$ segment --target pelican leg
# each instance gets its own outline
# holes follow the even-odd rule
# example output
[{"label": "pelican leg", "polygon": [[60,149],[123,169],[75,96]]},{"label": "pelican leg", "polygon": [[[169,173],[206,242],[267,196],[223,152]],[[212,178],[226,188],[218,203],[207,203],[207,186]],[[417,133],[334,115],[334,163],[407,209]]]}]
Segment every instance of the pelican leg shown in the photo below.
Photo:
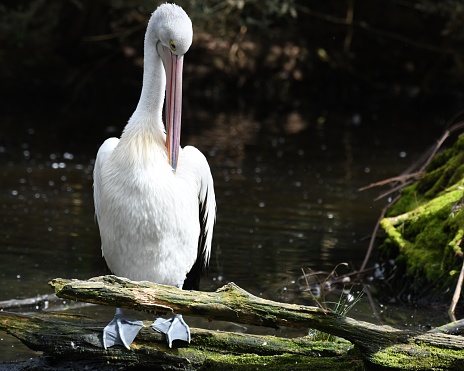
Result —
[{"label": "pelican leg", "polygon": [[158,318],[151,326],[153,329],[161,333],[165,334],[168,344],[171,349],[173,340],[182,340],[190,343],[191,338],[189,326],[185,322],[182,317],[182,315],[177,314],[168,319]]},{"label": "pelican leg", "polygon": [[140,330],[143,326],[143,321],[134,321],[126,319],[123,315],[122,309],[117,307],[115,315],[112,321],[104,328],[103,333],[103,344],[105,349],[112,346],[117,345],[122,345],[129,349],[131,344]]}]

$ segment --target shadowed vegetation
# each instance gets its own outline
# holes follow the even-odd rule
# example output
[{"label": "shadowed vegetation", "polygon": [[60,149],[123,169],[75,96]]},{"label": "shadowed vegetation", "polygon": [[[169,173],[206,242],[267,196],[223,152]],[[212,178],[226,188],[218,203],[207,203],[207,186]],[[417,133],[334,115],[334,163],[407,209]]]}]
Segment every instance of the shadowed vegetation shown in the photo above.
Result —
[{"label": "shadowed vegetation", "polygon": [[[178,4],[184,7],[193,20],[195,37],[186,65],[185,81],[189,97],[215,99],[240,96],[289,103],[295,106],[306,104],[361,104],[363,95],[373,90],[385,97],[397,97],[407,100],[423,100],[443,98],[451,105],[460,99],[459,90],[464,76],[462,19],[464,7],[460,1],[398,1],[388,2],[361,0],[330,2],[288,0],[284,1],[270,0],[262,2],[248,0],[208,1],[180,0]],[[36,100],[53,98],[61,106],[105,104],[138,99],[143,54],[143,36],[148,18],[159,2],[145,0],[119,1],[114,0],[98,1],[70,0],[56,1],[34,0],[27,2],[10,1],[0,5],[1,78],[5,93],[4,102],[18,104],[18,97],[33,96]]]}]

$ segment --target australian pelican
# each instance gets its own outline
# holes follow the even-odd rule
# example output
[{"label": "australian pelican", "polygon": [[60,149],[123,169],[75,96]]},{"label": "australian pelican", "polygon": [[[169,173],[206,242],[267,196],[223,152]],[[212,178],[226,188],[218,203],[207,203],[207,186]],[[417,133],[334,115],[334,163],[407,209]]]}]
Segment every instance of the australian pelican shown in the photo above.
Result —
[{"label": "australian pelican", "polygon": [[[157,8],[150,18],[145,35],[143,85],[139,102],[120,138],[108,138],[98,150],[94,171],[94,203],[101,239],[102,252],[110,269],[114,274],[134,280],[145,280],[186,289],[199,289],[200,270],[209,261],[216,206],[212,175],[205,156],[196,148],[189,146],[180,149],[180,139],[183,59],[192,42],[192,22],[182,8],[173,4],[163,4]],[[130,321],[123,317],[122,310],[118,308],[114,319],[104,328],[104,348],[117,344],[129,347],[142,325],[142,321]],[[175,339],[190,341],[190,331],[180,315],[174,315],[170,320],[158,319],[151,325],[155,330],[165,333],[170,347]],[[165,107],[166,133],[162,118],[163,102]]]}]

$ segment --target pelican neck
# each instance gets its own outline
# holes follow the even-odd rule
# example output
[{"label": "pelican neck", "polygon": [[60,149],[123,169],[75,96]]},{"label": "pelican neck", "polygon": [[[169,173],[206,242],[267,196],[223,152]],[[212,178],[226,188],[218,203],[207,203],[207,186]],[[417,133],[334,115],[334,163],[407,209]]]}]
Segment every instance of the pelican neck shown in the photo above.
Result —
[{"label": "pelican neck", "polygon": [[149,32],[147,31],[144,44],[144,56],[143,79],[141,95],[136,109],[134,114],[149,115],[158,119],[161,123],[163,104],[164,104],[166,80],[164,67],[161,58],[156,50],[156,46],[158,41],[151,37]]}]

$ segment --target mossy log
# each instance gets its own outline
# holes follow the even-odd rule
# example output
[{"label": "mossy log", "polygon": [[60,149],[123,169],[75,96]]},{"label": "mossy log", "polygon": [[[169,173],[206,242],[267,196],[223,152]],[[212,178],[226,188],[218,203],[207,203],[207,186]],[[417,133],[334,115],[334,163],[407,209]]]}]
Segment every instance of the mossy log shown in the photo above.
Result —
[{"label": "mossy log", "polygon": [[[191,328],[192,341],[189,346],[171,349],[167,347],[164,337],[147,326],[142,329],[128,351],[122,347],[113,347],[105,350],[102,345],[102,331],[105,324],[98,324],[86,317],[58,314],[41,314],[29,315],[0,312],[0,328],[15,336],[32,349],[42,351],[55,359],[47,364],[66,369],[72,364],[86,360],[87,364],[78,363],[76,369],[88,368],[89,364],[97,365],[101,370],[106,363],[111,370],[112,367],[165,369],[169,370],[224,369],[239,369],[266,364],[269,369],[281,370],[286,365],[296,365],[295,369],[305,369],[308,365],[317,369],[328,369],[339,368],[347,370],[363,370],[363,363],[360,357],[352,357],[348,351],[353,347],[347,342],[330,343],[326,342],[314,342],[307,338],[288,339],[271,336],[264,336],[213,331]],[[42,359],[35,368],[41,369],[45,366]],[[26,370],[30,370],[32,365],[28,361]]]},{"label": "mossy log", "polygon": [[[464,338],[438,332],[420,333],[362,322],[314,307],[270,301],[252,295],[232,283],[225,286],[212,293],[180,290],[173,287],[144,282],[135,282],[113,276],[103,276],[86,281],[57,279],[50,282],[59,297],[106,305],[150,311],[174,312],[218,320],[272,327],[285,326],[316,329],[347,340],[353,344],[354,348],[345,342],[333,343],[312,342],[309,338],[285,339],[270,336],[244,335],[193,329],[192,343],[188,347],[169,349],[160,335],[146,327],[137,338],[130,351],[120,348],[103,349],[101,343],[101,327],[82,319],[65,331],[59,324],[65,317],[52,318],[51,339],[44,342],[44,335],[33,335],[40,345],[33,345],[32,339],[22,340],[29,346],[55,355],[73,357],[85,357],[132,365],[181,365],[185,368],[196,369],[210,365],[214,368],[219,365],[238,368],[266,364],[272,369],[290,365],[295,369],[295,363],[330,368],[336,363],[338,368],[358,369],[372,365],[398,369],[418,370],[435,368],[442,369],[464,370]],[[11,326],[3,324],[3,328],[13,333]],[[39,333],[35,325],[30,333]],[[34,321],[44,321],[39,317],[33,317]],[[55,346],[55,339],[61,345]]]},{"label": "mossy log", "polygon": [[456,284],[462,264],[463,253],[461,244],[464,234],[464,136],[460,136],[453,147],[434,157],[420,180],[403,189],[401,196],[392,206],[380,224],[386,233],[386,237],[380,245],[381,257],[385,262],[394,261],[395,265],[385,264],[386,272],[391,289],[397,289],[389,294],[396,296],[400,293],[414,300],[425,299],[437,299],[448,300]]},{"label": "mossy log", "polygon": [[356,320],[314,307],[276,302],[253,296],[231,282],[213,293],[189,291],[147,282],[136,282],[113,276],[103,276],[84,281],[55,278],[51,283],[59,297],[105,305],[149,311],[173,312],[217,320],[271,327],[285,326],[316,329],[344,339],[336,342],[317,342],[308,337],[289,339],[276,337],[192,329],[192,341],[189,346],[169,349],[163,337],[148,327],[143,328],[128,351],[120,346],[105,350],[102,345],[102,329],[105,324],[98,324],[88,318],[58,314],[25,315],[0,312],[0,328],[14,335],[33,350],[40,350],[61,362],[83,362],[100,362],[98,366],[151,367],[174,370],[219,369],[250,369],[266,365],[266,369],[347,369],[351,370],[384,367],[390,369],[413,370],[435,369],[446,370],[464,370],[464,337],[443,333],[443,329],[422,333],[397,329],[387,326],[379,326]]}]

